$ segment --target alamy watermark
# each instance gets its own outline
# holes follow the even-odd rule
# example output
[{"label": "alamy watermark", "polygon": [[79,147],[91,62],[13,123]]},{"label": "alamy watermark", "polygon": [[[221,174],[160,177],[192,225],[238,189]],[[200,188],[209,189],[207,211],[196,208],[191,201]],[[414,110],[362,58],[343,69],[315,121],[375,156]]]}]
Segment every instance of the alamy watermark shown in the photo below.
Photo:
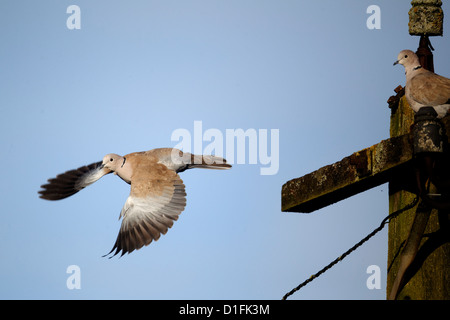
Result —
[{"label": "alamy watermark", "polygon": [[377,289],[381,289],[381,270],[379,266],[377,265],[371,265],[367,267],[366,272],[366,273],[371,275],[367,278],[366,285],[369,290]]},{"label": "alamy watermark", "polygon": [[69,30],[72,30],[77,29],[77,30],[81,29],[81,10],[79,6],[75,5],[71,5],[67,7],[66,12],[68,14],[72,14],[67,18],[66,23],[66,25]]},{"label": "alamy watermark", "polygon": [[[225,158],[228,164],[249,164],[253,165],[257,164],[261,164],[260,175],[274,175],[278,173],[279,167],[279,129],[257,129],[250,128],[245,130],[240,128],[236,129],[225,129],[225,135],[220,129],[212,128],[203,131],[203,121],[194,121],[193,130],[189,130],[185,128],[176,129],[172,132],[171,141],[175,141],[179,143],[174,147],[183,151],[197,155],[212,155]],[[209,161],[205,156],[204,160]],[[211,162],[215,158],[210,158]]]},{"label": "alamy watermark", "polygon": [[367,8],[366,13],[368,14],[372,14],[367,18],[366,23],[366,25],[369,30],[380,29],[381,29],[381,10],[379,6],[377,5],[371,5]]},{"label": "alamy watermark", "polygon": [[81,289],[81,270],[79,266],[77,265],[69,265],[66,270],[66,273],[70,274],[66,281],[66,285],[69,290],[77,289]]}]

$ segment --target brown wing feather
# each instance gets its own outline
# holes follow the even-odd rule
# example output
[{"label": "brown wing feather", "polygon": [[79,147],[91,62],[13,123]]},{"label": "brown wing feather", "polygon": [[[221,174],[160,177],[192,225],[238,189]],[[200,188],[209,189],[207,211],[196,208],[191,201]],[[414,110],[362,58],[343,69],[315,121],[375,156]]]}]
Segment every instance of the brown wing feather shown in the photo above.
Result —
[{"label": "brown wing feather", "polygon": [[177,174],[160,163],[148,162],[145,158],[141,159],[131,180],[131,192],[121,212],[123,219],[121,227],[115,243],[112,249],[107,255],[114,253],[111,257],[116,255],[121,252],[121,256],[131,252],[149,244],[154,240],[158,240],[161,234],[165,234],[168,230],[178,218],[179,214],[184,210],[186,203],[186,195],[184,183]]},{"label": "brown wing feather", "polygon": [[89,165],[80,167],[76,169],[67,171],[58,175],[54,178],[48,180],[49,183],[41,186],[42,190],[38,191],[40,198],[48,200],[58,200],[66,198],[76,193],[99,179],[106,174],[112,172],[108,169],[103,167],[101,161]]},{"label": "brown wing feather", "polygon": [[410,80],[410,90],[412,98],[419,103],[423,105],[434,106],[442,105],[449,103],[450,95],[450,80],[444,77],[430,72],[429,72],[419,74]]}]

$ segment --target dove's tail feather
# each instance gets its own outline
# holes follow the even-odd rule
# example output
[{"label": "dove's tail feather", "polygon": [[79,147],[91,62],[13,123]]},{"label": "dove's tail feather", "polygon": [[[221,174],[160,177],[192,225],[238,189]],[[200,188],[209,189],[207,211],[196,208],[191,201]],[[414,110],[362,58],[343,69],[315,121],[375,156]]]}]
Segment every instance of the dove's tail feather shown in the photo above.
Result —
[{"label": "dove's tail feather", "polygon": [[188,165],[187,169],[195,168],[212,169],[216,169],[223,170],[230,169],[232,166],[229,164],[213,164],[209,165],[205,164],[190,164],[192,165]]},{"label": "dove's tail feather", "polygon": [[226,159],[217,156],[207,155],[191,155],[191,161],[183,167],[178,170],[179,173],[188,169],[198,168],[207,169],[213,169],[224,170],[229,169],[233,166],[227,163]]}]

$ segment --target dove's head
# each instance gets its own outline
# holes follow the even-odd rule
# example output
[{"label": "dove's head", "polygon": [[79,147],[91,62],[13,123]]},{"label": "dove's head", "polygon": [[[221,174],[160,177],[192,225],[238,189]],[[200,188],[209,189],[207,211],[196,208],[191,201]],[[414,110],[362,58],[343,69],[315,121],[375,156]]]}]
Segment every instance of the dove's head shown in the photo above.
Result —
[{"label": "dove's head", "polygon": [[413,51],[409,50],[402,50],[398,55],[397,59],[398,60],[394,62],[394,65],[398,64],[402,64],[405,68],[410,67],[410,66],[415,67],[418,65],[420,65],[419,60],[417,56]]},{"label": "dove's head", "polygon": [[106,154],[108,155],[104,156],[102,163],[103,167],[105,167],[113,171],[116,171],[124,165],[126,158],[116,154]]}]

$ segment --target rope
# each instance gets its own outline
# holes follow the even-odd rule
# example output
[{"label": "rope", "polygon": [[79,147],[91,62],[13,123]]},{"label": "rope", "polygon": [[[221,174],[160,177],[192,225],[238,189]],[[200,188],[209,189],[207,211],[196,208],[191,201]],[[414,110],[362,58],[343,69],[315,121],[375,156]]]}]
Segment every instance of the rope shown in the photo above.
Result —
[{"label": "rope", "polygon": [[390,214],[382,220],[380,226],[375,229],[360,241],[333,261],[319,271],[315,274],[311,275],[311,277],[306,280],[299,285],[283,296],[282,300],[286,300],[289,296],[296,292],[318,277],[336,264],[341,261],[347,256],[367,241],[377,233],[383,229],[385,225],[389,220],[394,218],[404,211],[411,209],[418,203],[419,198],[417,196],[411,203],[403,208],[396,211]]}]

